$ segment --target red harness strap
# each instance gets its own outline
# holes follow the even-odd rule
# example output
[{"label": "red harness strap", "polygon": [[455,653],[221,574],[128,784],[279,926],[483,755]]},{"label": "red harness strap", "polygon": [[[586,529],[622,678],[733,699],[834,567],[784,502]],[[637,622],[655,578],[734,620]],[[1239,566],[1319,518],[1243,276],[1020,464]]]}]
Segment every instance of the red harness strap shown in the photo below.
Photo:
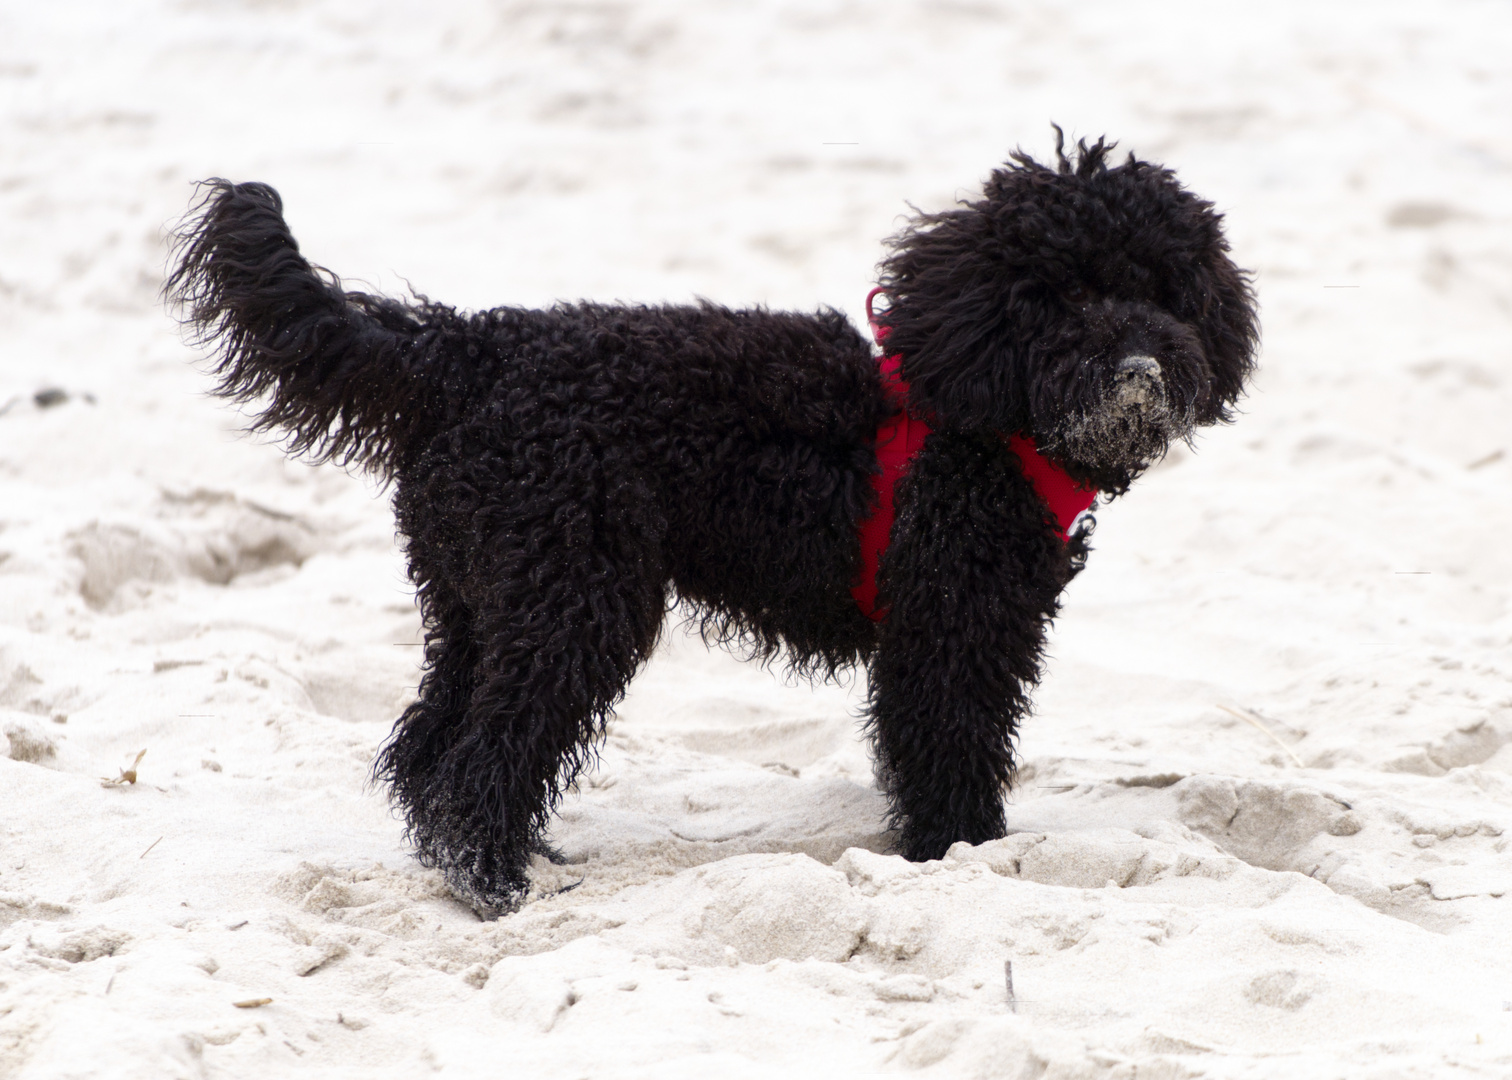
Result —
[{"label": "red harness strap", "polygon": [[[878,566],[882,552],[886,549],[895,515],[894,490],[897,482],[906,472],[912,458],[923,445],[931,429],[923,420],[910,416],[903,406],[907,392],[907,384],[900,375],[900,357],[883,355],[879,360],[885,392],[899,411],[878,428],[876,451],[880,471],[870,478],[877,497],[873,513],[860,525],[861,572],[851,590],[862,613],[879,622],[887,613],[875,611]],[[873,328],[878,340],[885,336],[885,328]]]},{"label": "red harness strap", "polygon": [[[928,423],[910,415],[905,407],[909,384],[902,378],[900,357],[886,354],[878,359],[885,392],[899,411],[880,425],[875,446],[880,471],[871,477],[877,500],[873,514],[860,524],[861,571],[851,591],[862,613],[879,622],[888,612],[876,610],[877,572],[881,556],[887,546],[895,517],[894,488],[931,431]],[[1095,499],[1097,491],[1079,486],[1070,476],[1039,453],[1031,437],[1021,434],[1000,437],[1019,459],[1025,476],[1059,523],[1063,540],[1068,539],[1071,524]],[[867,309],[875,339],[881,346],[888,330],[878,325],[872,311],[873,298],[882,290],[874,289],[867,297]]]}]

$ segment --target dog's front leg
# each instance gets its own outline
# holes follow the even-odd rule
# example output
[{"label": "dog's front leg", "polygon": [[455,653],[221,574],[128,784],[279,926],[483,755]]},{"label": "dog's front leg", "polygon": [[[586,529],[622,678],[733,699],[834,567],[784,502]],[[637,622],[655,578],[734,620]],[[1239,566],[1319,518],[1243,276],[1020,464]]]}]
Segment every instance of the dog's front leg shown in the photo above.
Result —
[{"label": "dog's front leg", "polygon": [[954,841],[978,843],[1004,835],[1003,794],[1014,770],[1013,741],[1019,721],[1030,711],[1029,693],[1039,677],[1045,633],[1070,569],[1065,546],[1046,519],[1046,510],[1013,457],[996,438],[934,433],[898,488],[898,515],[881,566],[882,601],[888,608],[870,665],[870,729],[894,828],[901,832],[900,852],[914,861],[940,858]]}]

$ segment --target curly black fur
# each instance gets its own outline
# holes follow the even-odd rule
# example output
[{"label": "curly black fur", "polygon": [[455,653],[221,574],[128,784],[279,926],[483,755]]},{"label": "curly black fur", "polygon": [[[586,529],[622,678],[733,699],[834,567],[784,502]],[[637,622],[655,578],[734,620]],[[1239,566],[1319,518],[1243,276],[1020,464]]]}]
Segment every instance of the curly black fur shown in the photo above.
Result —
[{"label": "curly black fur", "polygon": [[990,178],[983,200],[919,219],[895,240],[881,277],[891,304],[884,316],[918,410],[935,429],[896,492],[898,515],[879,569],[882,622],[863,617],[850,593],[860,565],[858,527],[872,510],[876,431],[890,409],[868,341],[835,310],[804,314],[698,306],[562,305],[465,313],[420,298],[410,303],[352,292],[301,257],[271,187],[212,180],[178,236],[178,263],[167,285],[198,342],[215,352],[218,394],[260,405],[255,428],[283,432],[289,451],[368,467],[388,479],[426,627],[425,676],[374,767],[403,813],[419,855],[482,913],[516,907],[560,794],[589,762],[626,684],[653,649],[673,593],[700,613],[706,636],[821,677],[863,660],[870,670],[870,730],[902,850],[912,860],[939,857],[952,842],[1000,837],[1017,725],[1029,711],[1047,624],[1088,547],[1082,533],[1066,544],[1001,436],[1027,432],[1074,476],[1117,494],[1176,437],[1228,417],[1251,366],[1257,331],[1246,278],[1229,262],[1218,215],[1159,168],[1133,160],[1108,168],[1102,141],[1051,170],[1020,154]]}]

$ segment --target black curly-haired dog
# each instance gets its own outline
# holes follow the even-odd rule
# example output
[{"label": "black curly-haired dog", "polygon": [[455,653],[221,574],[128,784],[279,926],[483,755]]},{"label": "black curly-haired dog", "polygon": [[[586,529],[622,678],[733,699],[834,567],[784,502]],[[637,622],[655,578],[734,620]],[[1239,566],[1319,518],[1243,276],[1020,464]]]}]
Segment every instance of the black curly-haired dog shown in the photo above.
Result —
[{"label": "black curly-haired dog", "polygon": [[[262,404],[254,428],[284,432],[289,451],[371,468],[389,479],[426,628],[425,677],[377,762],[423,862],[440,867],[454,890],[485,915],[517,907],[559,795],[591,758],[614,706],[656,642],[673,593],[701,613],[705,634],[818,676],[864,660],[869,670],[869,729],[902,854],[917,861],[1002,835],[1015,732],[1039,675],[1046,628],[1085,547],[1050,510],[1008,438],[1028,439],[1064,478],[1114,496],[1195,426],[1226,420],[1251,370],[1257,337],[1252,291],[1229,257],[1218,214],[1161,167],[1133,159],[1111,166],[1102,140],[1049,168],[1018,152],[988,179],[982,199],[915,219],[892,243],[879,280],[888,305],[877,319],[901,378],[885,377],[867,339],[840,314],[582,303],[464,313],[419,297],[413,304],[349,291],[301,257],[270,186],[213,181],[182,232],[168,292],[217,359],[218,394]],[[928,433],[892,495],[897,512],[879,559],[877,605],[864,611],[860,531],[878,505],[879,434],[903,409]]]}]

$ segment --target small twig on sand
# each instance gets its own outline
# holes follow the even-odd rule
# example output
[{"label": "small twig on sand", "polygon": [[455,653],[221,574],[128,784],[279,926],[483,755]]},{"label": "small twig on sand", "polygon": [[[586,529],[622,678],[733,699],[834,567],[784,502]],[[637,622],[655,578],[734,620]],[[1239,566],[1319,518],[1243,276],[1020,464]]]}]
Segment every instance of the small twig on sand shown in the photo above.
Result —
[{"label": "small twig on sand", "polygon": [[145,858],[145,855],[151,851],[164,838],[161,836],[139,855],[139,860]]},{"label": "small twig on sand", "polygon": [[233,1006],[237,1008],[244,1009],[258,1008],[271,1003],[273,999],[269,997],[233,1002]]},{"label": "small twig on sand", "polygon": [[1017,1007],[1012,971],[1011,960],[1005,960],[1005,973],[1006,993],[1008,1010],[1012,1013],[1016,1013]]},{"label": "small twig on sand", "polygon": [[137,768],[147,751],[144,747],[136,756],[130,768],[121,770],[117,778],[101,778],[101,786],[112,787],[123,786],[127,784],[136,784],[138,779]]},{"label": "small twig on sand", "polygon": [[1305,767],[1293,750],[1280,740],[1278,736],[1251,714],[1246,711],[1219,704],[1218,708],[1250,724],[1271,739],[1288,755],[1298,768]]}]

